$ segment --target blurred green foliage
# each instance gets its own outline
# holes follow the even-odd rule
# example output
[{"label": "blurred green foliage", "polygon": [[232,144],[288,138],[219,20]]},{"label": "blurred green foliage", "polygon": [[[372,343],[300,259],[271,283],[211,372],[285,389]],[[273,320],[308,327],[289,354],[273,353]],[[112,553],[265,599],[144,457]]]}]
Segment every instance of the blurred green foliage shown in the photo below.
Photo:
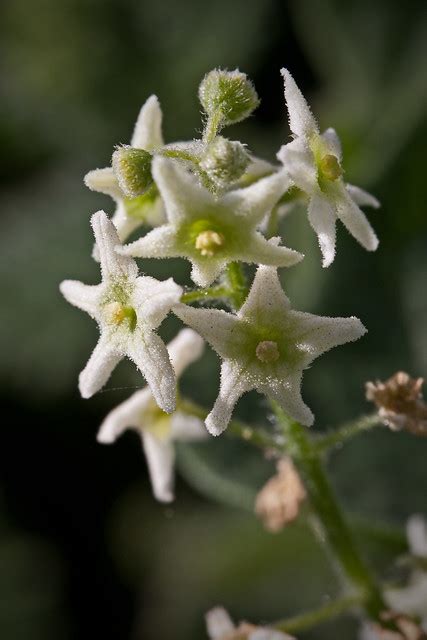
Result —
[{"label": "blurred green foliage", "polygon": [[[382,202],[381,211],[368,214],[382,241],[377,254],[366,254],[340,227],[337,258],[330,270],[321,270],[316,240],[301,210],[282,222],[287,244],[308,254],[302,265],[282,272],[283,283],[295,306],[314,313],[359,316],[370,331],[362,341],[328,354],[305,375],[304,396],[317,415],[319,430],[364,412],[363,382],[403,369],[416,376],[427,375],[427,217],[425,192],[427,11],[424,2],[308,0],[218,0],[214,3],[131,0],[17,0],[0,6],[0,113],[2,234],[0,239],[2,307],[0,319],[0,377],[11,414],[3,423],[2,476],[8,513],[30,532],[0,537],[0,594],[7,593],[0,609],[0,635],[8,640],[45,638],[90,637],[101,624],[104,638],[164,639],[204,638],[202,613],[217,602],[229,607],[234,616],[266,620],[292,615],[333,595],[337,587],[330,568],[303,523],[277,536],[265,533],[251,514],[229,509],[237,503],[249,507],[254,493],[271,472],[271,462],[262,461],[247,447],[223,438],[207,445],[183,449],[178,457],[185,479],[213,499],[228,498],[229,507],[212,506],[179,482],[177,505],[166,510],[152,501],[136,438],[128,435],[110,451],[90,449],[100,418],[142,381],[129,364],[120,365],[106,391],[88,405],[77,397],[76,379],[96,339],[96,327],[85,315],[69,307],[59,296],[58,283],[69,276],[89,283],[98,281],[98,267],[91,259],[90,214],[98,208],[114,209],[110,199],[85,190],[81,176],[90,169],[107,165],[115,144],[128,142],[139,107],[152,92],[159,96],[163,109],[166,141],[193,138],[202,129],[196,90],[204,73],[214,67],[239,68],[254,79],[263,103],[253,118],[229,131],[231,136],[248,143],[250,150],[271,160],[288,135],[279,68],[287,64],[308,96],[322,127],[335,126],[343,141],[347,180],[372,190]],[[401,522],[413,511],[426,511],[425,458],[427,443],[383,430],[362,437],[330,460],[334,481],[350,511]],[[105,545],[118,585],[130,604],[117,603],[116,614],[127,621],[122,632],[100,620],[101,605],[113,598],[114,588],[101,586],[91,626],[76,622],[89,605],[62,593],[58,554],[67,562],[84,548],[87,540],[74,534],[74,522],[83,518],[78,505],[99,500],[101,524],[84,521],[87,539]],[[64,527],[70,531],[67,544],[55,530],[55,512],[44,507],[63,500],[65,477],[44,487],[20,465],[27,433],[47,470],[69,457],[83,469],[74,500],[68,495]],[[218,363],[211,352],[184,376],[184,390],[209,407],[217,391]],[[356,637],[355,621],[345,619],[301,636],[313,640]],[[141,269],[158,277],[174,274],[181,283],[189,283],[187,263],[144,261]],[[266,407],[254,393],[238,404],[241,417],[265,422]],[[169,339],[179,324],[169,319],[161,332]],[[83,573],[99,571],[86,552]],[[27,504],[40,499],[39,511],[23,516]],[[385,567],[378,548],[371,551],[382,571]],[[47,530],[45,544],[31,539]],[[43,423],[43,434],[33,431]]]}]

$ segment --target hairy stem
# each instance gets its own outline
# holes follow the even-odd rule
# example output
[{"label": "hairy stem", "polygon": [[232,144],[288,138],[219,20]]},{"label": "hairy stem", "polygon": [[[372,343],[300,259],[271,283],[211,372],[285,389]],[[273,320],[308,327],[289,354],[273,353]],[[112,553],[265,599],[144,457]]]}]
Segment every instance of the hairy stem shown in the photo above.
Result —
[{"label": "hairy stem", "polygon": [[365,610],[371,618],[378,620],[381,612],[386,609],[381,593],[371,573],[361,556],[323,468],[321,457],[315,445],[302,425],[288,418],[281,408],[273,402],[273,408],[285,438],[285,451],[292,457],[304,480],[313,510],[320,525],[322,540],[326,541],[333,555],[352,588],[358,592],[363,600]]},{"label": "hairy stem", "polygon": [[274,624],[274,628],[289,633],[304,631],[324,622],[340,615],[349,609],[363,604],[360,596],[350,596],[343,597],[312,610],[299,615],[284,619]]},{"label": "hairy stem", "polygon": [[248,289],[246,277],[241,263],[233,262],[228,265],[226,273],[226,279],[229,289],[229,299],[236,312],[242,306],[248,294]]},{"label": "hairy stem", "polygon": [[375,414],[364,416],[355,421],[345,424],[336,430],[330,432],[318,437],[315,443],[318,452],[322,453],[330,449],[342,446],[346,441],[361,433],[369,430],[381,424],[381,420],[376,412]]},{"label": "hairy stem", "polygon": [[203,143],[207,144],[211,143],[215,138],[221,125],[221,122],[223,118],[223,114],[221,109],[216,109],[213,113],[209,115],[205,128],[203,135]]},{"label": "hairy stem", "polygon": [[230,293],[229,289],[226,287],[220,286],[217,286],[204,289],[197,289],[188,291],[182,294],[181,298],[181,302],[185,303],[189,303],[198,301],[217,300],[221,299],[228,298]]}]

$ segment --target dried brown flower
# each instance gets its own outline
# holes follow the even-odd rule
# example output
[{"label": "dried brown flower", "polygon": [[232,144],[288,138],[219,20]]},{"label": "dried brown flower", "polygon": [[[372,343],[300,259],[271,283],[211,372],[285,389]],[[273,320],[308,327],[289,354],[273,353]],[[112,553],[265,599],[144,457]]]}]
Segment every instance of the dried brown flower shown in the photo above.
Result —
[{"label": "dried brown flower", "polygon": [[424,382],[422,378],[414,379],[404,372],[398,372],[384,382],[366,382],[366,398],[375,403],[378,409],[378,414],[384,424],[395,430],[406,430],[416,435],[427,436],[427,405],[422,396],[421,389]]},{"label": "dried brown flower", "polygon": [[264,486],[257,495],[255,506],[255,512],[257,516],[261,518],[266,528],[272,532],[278,532],[288,523],[294,520],[298,515],[301,502],[305,499],[306,493],[298,473],[293,464],[290,458],[281,458],[277,465],[277,474],[272,477]]}]

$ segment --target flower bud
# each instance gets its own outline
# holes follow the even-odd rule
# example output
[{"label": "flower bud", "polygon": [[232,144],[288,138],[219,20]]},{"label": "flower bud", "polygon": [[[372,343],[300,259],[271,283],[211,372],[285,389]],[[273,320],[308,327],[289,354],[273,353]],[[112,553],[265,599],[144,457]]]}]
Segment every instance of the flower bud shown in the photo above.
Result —
[{"label": "flower bud", "polygon": [[250,159],[245,147],[239,142],[230,141],[225,138],[218,136],[207,148],[205,153],[199,165],[200,169],[204,172],[209,180],[215,187],[220,188],[225,187],[230,183],[237,181],[244,173],[249,163]]},{"label": "flower bud", "polygon": [[128,146],[122,146],[115,151],[112,158],[112,164],[114,173],[121,189],[126,196],[132,198],[139,196],[145,193],[153,183],[151,169],[152,155],[145,150]]},{"label": "flower bud", "polygon": [[246,75],[236,70],[231,72],[222,70],[214,70],[206,74],[199,87],[199,99],[207,115],[210,116],[216,112],[220,111],[222,115],[221,120],[221,126],[224,126],[236,123],[248,117],[259,104],[259,98],[253,85]]}]

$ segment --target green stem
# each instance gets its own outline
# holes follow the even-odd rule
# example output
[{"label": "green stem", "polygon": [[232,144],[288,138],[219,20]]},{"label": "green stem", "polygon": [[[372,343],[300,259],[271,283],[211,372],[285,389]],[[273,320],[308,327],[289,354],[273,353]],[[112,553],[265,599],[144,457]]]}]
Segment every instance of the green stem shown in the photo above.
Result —
[{"label": "green stem", "polygon": [[223,114],[221,109],[217,109],[210,114],[207,121],[203,135],[203,143],[207,144],[211,143],[215,138],[220,128],[221,122],[223,118]]},{"label": "green stem", "polygon": [[319,453],[322,453],[329,450],[329,449],[342,446],[346,441],[359,434],[381,424],[381,420],[376,412],[375,414],[364,416],[353,422],[346,424],[334,431],[318,437],[315,443],[316,448]]},{"label": "green stem", "polygon": [[238,310],[243,304],[248,294],[248,288],[245,274],[241,263],[233,262],[228,265],[226,273],[226,278],[229,289],[229,298],[235,310]]},{"label": "green stem", "polygon": [[193,154],[183,149],[163,148],[158,153],[164,157],[183,160],[191,162],[195,164],[199,164],[199,158]]},{"label": "green stem", "polygon": [[230,293],[229,289],[225,287],[220,286],[203,289],[197,289],[188,291],[181,295],[181,302],[186,303],[196,302],[197,301],[216,300],[229,297]]},{"label": "green stem", "polygon": [[339,616],[347,610],[356,606],[360,606],[362,603],[360,596],[346,596],[310,611],[282,620],[274,624],[274,628],[289,633],[293,633],[307,630],[315,626],[332,618]]},{"label": "green stem", "polygon": [[323,468],[321,457],[316,447],[302,425],[288,418],[281,408],[274,402],[273,407],[285,438],[285,450],[292,457],[302,476],[314,511],[321,526],[323,539],[327,541],[334,556],[338,562],[349,582],[360,594],[367,612],[371,618],[378,620],[381,612],[387,609],[374,579],[359,553],[350,530],[344,518],[332,488]]}]

